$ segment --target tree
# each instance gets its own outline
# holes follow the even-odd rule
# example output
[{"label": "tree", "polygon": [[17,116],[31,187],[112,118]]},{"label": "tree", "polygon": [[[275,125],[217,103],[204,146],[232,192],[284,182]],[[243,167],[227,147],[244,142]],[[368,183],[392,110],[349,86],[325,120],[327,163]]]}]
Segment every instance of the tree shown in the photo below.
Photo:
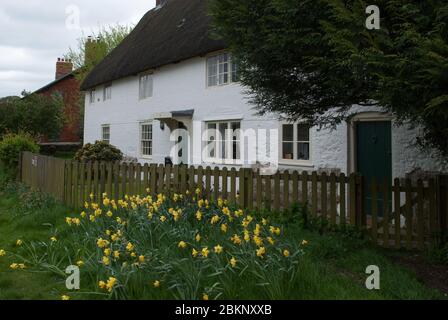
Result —
[{"label": "tree", "polygon": [[261,114],[272,112],[280,113],[293,120],[300,119],[309,121],[311,125],[331,126],[348,119],[352,105],[376,105],[391,113],[401,122],[407,121],[423,129],[420,137],[421,143],[438,149],[448,157],[448,50],[447,37],[448,5],[446,1],[378,0],[375,4],[380,8],[381,18],[380,30],[370,30],[366,28],[366,9],[370,3],[358,0],[210,0],[210,13],[213,18],[216,35],[226,40],[235,59],[240,67],[241,82],[246,87],[252,103],[256,106]]},{"label": "tree", "polygon": [[64,123],[63,100],[61,96],[55,95],[49,97],[37,94],[31,94],[24,92],[24,97],[21,99],[11,99],[5,102],[0,105],[0,136],[9,133],[15,133],[26,132],[37,138],[44,136],[51,138],[57,138]]},{"label": "tree", "polygon": [[121,43],[126,36],[132,31],[133,27],[130,26],[118,25],[119,24],[111,26],[104,26],[100,28],[98,32],[93,32],[91,36],[87,37],[84,35],[78,39],[77,47],[74,48],[70,47],[68,52],[65,56],[66,59],[71,59],[77,72],[77,77],[80,82],[82,82],[89,72],[111,52],[116,47]]}]

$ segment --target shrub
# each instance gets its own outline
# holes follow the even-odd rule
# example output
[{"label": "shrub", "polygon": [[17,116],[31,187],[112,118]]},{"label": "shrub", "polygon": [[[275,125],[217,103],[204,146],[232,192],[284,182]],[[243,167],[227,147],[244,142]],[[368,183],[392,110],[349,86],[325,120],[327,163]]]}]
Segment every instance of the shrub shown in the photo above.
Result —
[{"label": "shrub", "polygon": [[85,145],[79,150],[77,152],[75,156],[75,160],[86,162],[103,161],[107,162],[114,161],[120,161],[123,159],[123,155],[121,151],[117,148],[105,142],[100,141],[96,141],[94,145],[89,143]]},{"label": "shrub", "polygon": [[26,151],[37,153],[39,152],[39,147],[36,143],[34,139],[30,134],[24,133],[17,134],[5,134],[0,142],[0,162],[2,162],[4,167],[8,174],[12,175],[17,173],[18,169],[19,155],[20,157],[21,152]]}]

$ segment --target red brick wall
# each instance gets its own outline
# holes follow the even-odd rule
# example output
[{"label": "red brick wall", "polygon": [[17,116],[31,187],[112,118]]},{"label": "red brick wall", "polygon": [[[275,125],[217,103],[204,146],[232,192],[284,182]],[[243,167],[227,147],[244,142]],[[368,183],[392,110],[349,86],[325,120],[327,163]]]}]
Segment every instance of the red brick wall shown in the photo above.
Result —
[{"label": "red brick wall", "polygon": [[[82,142],[82,133],[80,128],[81,120],[81,115],[79,103],[80,95],[80,83],[74,76],[70,76],[56,83],[50,87],[38,93],[48,96],[58,92],[62,95],[64,103],[64,113],[66,122],[61,132],[59,139],[51,141],[53,142]],[[43,142],[48,142],[48,139],[43,139]]]}]

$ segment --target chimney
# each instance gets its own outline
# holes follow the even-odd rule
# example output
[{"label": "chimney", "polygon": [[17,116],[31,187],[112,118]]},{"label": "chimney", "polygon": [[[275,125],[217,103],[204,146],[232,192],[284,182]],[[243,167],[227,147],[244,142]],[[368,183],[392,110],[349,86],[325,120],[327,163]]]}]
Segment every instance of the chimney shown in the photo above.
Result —
[{"label": "chimney", "polygon": [[100,43],[100,38],[95,38],[89,35],[85,43],[84,60],[84,65],[88,65],[92,66],[96,65],[99,61],[97,60],[101,59],[99,52],[98,54]]},{"label": "chimney", "polygon": [[72,59],[66,59],[68,60],[62,58],[58,58],[56,65],[56,70],[55,79],[57,80],[70,73],[73,71],[73,64],[71,60]]}]

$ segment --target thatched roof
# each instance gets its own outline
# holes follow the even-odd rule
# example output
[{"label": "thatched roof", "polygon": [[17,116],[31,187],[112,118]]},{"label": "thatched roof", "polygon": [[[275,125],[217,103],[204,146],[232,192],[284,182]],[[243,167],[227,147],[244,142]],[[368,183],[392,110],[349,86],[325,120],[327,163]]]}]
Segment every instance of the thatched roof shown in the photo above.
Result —
[{"label": "thatched roof", "polygon": [[207,0],[166,0],[162,6],[151,10],[140,21],[130,35],[101,62],[95,67],[82,84],[81,89],[85,90],[115,80],[134,75],[169,64],[178,62],[214,51],[226,48],[224,41],[212,39],[211,32],[211,18],[207,13]]}]

